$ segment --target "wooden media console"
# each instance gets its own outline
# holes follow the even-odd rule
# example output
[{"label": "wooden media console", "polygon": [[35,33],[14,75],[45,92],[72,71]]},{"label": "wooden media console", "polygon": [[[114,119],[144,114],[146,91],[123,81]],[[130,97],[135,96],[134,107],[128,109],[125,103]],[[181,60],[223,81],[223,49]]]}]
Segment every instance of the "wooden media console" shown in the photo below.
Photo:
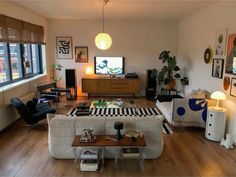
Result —
[{"label": "wooden media console", "polygon": [[88,97],[91,94],[131,94],[134,96],[139,93],[140,93],[140,80],[137,78],[132,79],[122,78],[105,78],[94,77],[90,78],[82,78],[82,92],[84,93],[88,93]]}]

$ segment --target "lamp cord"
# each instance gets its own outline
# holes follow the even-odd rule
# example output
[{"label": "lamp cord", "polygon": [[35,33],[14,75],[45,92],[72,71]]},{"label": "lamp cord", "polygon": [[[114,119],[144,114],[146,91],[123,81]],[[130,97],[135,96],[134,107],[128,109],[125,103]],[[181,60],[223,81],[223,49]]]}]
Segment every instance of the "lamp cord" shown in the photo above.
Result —
[{"label": "lamp cord", "polygon": [[106,4],[106,2],[104,0],[103,7],[103,34],[104,32],[104,8]]},{"label": "lamp cord", "polygon": [[104,31],[105,27],[104,28],[105,25],[105,21],[104,23],[105,19],[105,16],[104,18],[105,14],[105,5],[110,1],[108,0],[104,0],[103,7],[103,13],[102,11],[103,15],[102,13],[103,17],[103,34],[105,30]]}]

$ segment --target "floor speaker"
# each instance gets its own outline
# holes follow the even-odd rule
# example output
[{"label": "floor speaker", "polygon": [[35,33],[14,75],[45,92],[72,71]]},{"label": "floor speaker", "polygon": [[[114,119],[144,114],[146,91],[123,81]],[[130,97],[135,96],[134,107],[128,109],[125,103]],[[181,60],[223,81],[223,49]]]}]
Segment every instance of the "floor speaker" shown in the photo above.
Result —
[{"label": "floor speaker", "polygon": [[147,70],[147,87],[150,88],[156,88],[156,77],[154,77],[156,76],[152,77],[152,70]]},{"label": "floor speaker", "polygon": [[75,73],[75,69],[67,69],[65,70],[66,82],[66,88],[75,88],[76,86],[76,80]]}]

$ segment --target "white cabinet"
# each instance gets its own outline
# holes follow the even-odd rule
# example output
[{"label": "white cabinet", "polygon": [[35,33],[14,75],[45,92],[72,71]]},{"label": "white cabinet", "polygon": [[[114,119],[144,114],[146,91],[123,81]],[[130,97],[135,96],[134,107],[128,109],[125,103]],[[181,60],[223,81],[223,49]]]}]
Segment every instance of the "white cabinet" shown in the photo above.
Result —
[{"label": "white cabinet", "polygon": [[215,110],[214,107],[208,107],[207,118],[206,124],[205,137],[210,140],[215,141],[222,141],[220,140],[224,137],[225,133],[226,115],[226,109],[222,108],[222,110]]}]

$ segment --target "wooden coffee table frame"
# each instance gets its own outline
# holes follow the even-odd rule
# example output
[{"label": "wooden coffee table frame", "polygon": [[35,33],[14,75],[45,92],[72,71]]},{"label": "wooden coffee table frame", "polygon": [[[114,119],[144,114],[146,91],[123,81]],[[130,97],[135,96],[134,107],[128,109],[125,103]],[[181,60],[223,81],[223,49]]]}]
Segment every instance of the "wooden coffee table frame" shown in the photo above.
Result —
[{"label": "wooden coffee table frame", "polygon": [[[115,138],[115,136],[111,135],[96,135],[96,142],[92,143],[84,143],[80,142],[80,135],[76,135],[72,144],[72,147],[82,147],[82,150],[80,151],[75,151],[75,160],[76,162],[78,158],[81,159],[81,153],[84,147],[85,148],[96,148],[101,149],[101,157],[97,157],[101,160],[102,160],[102,164],[101,171],[103,171],[104,165],[104,148],[110,147],[114,147],[116,148],[115,161],[115,165],[117,168],[117,163],[118,159],[135,159],[139,160],[141,169],[143,172],[144,168],[144,162],[143,151],[146,144],[144,137],[145,136],[140,137],[139,136],[135,142],[132,142],[129,137],[122,137],[122,139],[118,141],[114,141],[106,138],[108,137]],[[122,157],[121,154],[121,149],[124,148],[138,148],[139,150],[139,157]]]}]

